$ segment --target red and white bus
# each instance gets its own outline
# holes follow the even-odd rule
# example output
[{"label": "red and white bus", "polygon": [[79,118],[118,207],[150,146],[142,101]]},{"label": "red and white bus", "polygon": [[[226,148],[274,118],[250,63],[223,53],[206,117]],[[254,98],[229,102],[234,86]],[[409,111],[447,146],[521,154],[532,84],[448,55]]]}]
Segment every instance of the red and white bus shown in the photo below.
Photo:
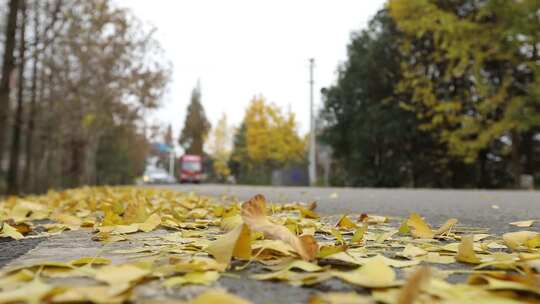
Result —
[{"label": "red and white bus", "polygon": [[181,183],[185,183],[190,182],[195,183],[199,183],[202,181],[203,175],[202,157],[197,155],[189,155],[187,154],[180,157],[180,166],[179,178]]}]

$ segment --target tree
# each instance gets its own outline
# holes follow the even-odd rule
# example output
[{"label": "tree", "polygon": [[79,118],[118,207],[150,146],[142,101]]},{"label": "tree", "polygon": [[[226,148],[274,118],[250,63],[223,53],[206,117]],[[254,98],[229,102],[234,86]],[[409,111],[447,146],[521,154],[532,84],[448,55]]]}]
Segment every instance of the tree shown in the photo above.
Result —
[{"label": "tree", "polygon": [[172,126],[169,124],[165,132],[164,136],[164,140],[165,144],[172,148],[173,146],[173,141],[174,143],[173,137]]},{"label": "tree", "polygon": [[44,69],[39,70],[38,68],[42,62],[42,57],[47,48],[57,37],[57,33],[54,28],[62,18],[59,15],[62,8],[62,0],[55,0],[54,5],[50,6],[53,3],[47,2],[44,6],[42,1],[34,1],[32,9],[33,13],[33,39],[31,45],[31,59],[32,65],[30,91],[30,103],[28,106],[27,126],[25,148],[25,158],[24,163],[25,165],[22,179],[25,184],[26,191],[31,191],[34,187],[35,177],[32,173],[35,169],[35,146],[37,142],[35,138],[35,127],[38,120],[38,100],[44,97],[42,93],[44,89],[43,83],[38,92],[38,83],[42,77],[39,76],[44,73]]},{"label": "tree", "polygon": [[532,153],[522,153],[527,147],[522,146],[524,142],[532,143],[533,130],[540,125],[540,74],[538,44],[540,40],[540,25],[537,14],[540,9],[540,3],[536,0],[512,1],[495,0],[481,1],[466,1],[390,0],[389,5],[391,15],[404,35],[400,48],[404,54],[402,79],[400,83],[400,92],[410,92],[410,99],[404,101],[404,105],[423,120],[422,128],[436,133],[452,153],[471,163],[480,158],[481,162],[496,158],[510,158],[514,182],[518,184],[524,164],[532,160],[522,160]]},{"label": "tree", "polygon": [[253,98],[247,110],[242,123],[235,134],[230,166],[239,181],[245,183],[251,183],[266,184],[270,182],[272,170],[290,164],[303,162],[305,154],[305,140],[301,139],[296,130],[296,121],[293,113],[283,114],[276,105],[266,102],[263,96]]},{"label": "tree", "polygon": [[382,10],[370,21],[368,29],[353,34],[348,49],[348,60],[338,69],[338,78],[335,85],[323,90],[324,104],[321,114],[323,122],[320,140],[332,147],[334,158],[338,167],[332,170],[346,175],[332,178],[354,186],[390,187],[405,186],[446,186],[449,178],[448,157],[445,153],[444,147],[436,142],[431,134],[418,129],[420,122],[414,114],[401,108],[399,104],[400,96],[395,90],[401,78],[399,40],[400,34],[386,10]]},{"label": "tree", "polygon": [[246,131],[245,122],[242,122],[240,126],[235,130],[233,138],[233,146],[229,160],[228,166],[231,170],[231,172],[236,178],[240,182],[247,183],[245,182],[250,180],[248,174],[250,167],[248,164],[248,159],[246,143]]},{"label": "tree", "polygon": [[145,167],[145,161],[150,149],[150,144],[143,134],[139,133],[134,125],[126,124],[122,124],[115,127],[101,138],[96,158],[97,176],[97,184],[104,185],[131,184],[135,179],[143,174]]},{"label": "tree", "polygon": [[246,144],[248,157],[255,163],[271,162],[280,165],[290,162],[300,161],[304,155],[305,149],[305,142],[298,135],[296,131],[296,124],[295,115],[289,111],[285,116],[275,104],[267,103],[263,96],[253,98],[246,112],[244,119],[246,130]]},{"label": "tree", "polygon": [[0,172],[2,168],[3,154],[5,148],[7,127],[9,112],[10,82],[15,65],[14,60],[14,54],[18,14],[20,1],[18,0],[9,0],[9,8],[6,14],[6,18],[7,22],[5,32],[5,44],[2,63],[2,71],[0,81]]},{"label": "tree", "polygon": [[13,131],[7,180],[7,194],[17,194],[19,190],[18,171],[19,173],[19,159],[22,125],[23,127],[23,98],[25,79],[26,45],[26,37],[27,15],[26,0],[21,0],[20,14],[21,21],[19,26],[20,30],[19,37],[19,55],[17,85],[17,99],[15,117],[13,125]]},{"label": "tree", "polygon": [[[119,133],[131,139],[126,143],[138,143],[137,151],[147,151],[142,149],[140,124],[143,114],[159,105],[159,100],[169,78],[168,64],[163,61],[160,48],[152,36],[130,12],[112,5],[110,0],[88,1],[79,0],[69,1],[57,0],[53,1],[25,0],[29,5],[24,10],[19,6],[22,1],[10,1],[10,5],[17,3],[16,10],[9,9],[7,16],[11,16],[11,12],[24,12],[33,18],[19,19],[19,29],[26,32],[10,44],[6,33],[6,50],[18,46],[19,74],[15,111],[8,110],[9,94],[5,95],[13,69],[13,58],[5,58],[13,55],[13,50],[4,53],[4,59],[8,64],[3,66],[0,90],[0,103],[6,102],[6,107],[0,106],[0,116],[4,114],[12,116],[13,128],[7,128],[11,133],[9,183],[11,192],[16,192],[21,169],[24,168],[25,191],[44,191],[49,188],[75,187],[84,184],[96,184],[100,180],[119,180],[107,177],[114,174],[105,168],[115,166],[107,161],[121,163],[119,153],[123,154],[126,166],[133,168],[138,167],[133,162],[142,163],[140,153],[126,153],[120,147]],[[119,147],[110,147],[112,138],[119,141]],[[10,74],[3,72],[11,60]],[[101,151],[108,151],[114,155],[103,157]],[[7,23],[17,28],[17,19]],[[5,142],[3,135],[6,128],[2,127],[1,144]],[[6,123],[2,117],[1,124]]]},{"label": "tree", "polygon": [[187,108],[187,112],[183,128],[179,138],[179,143],[184,149],[187,154],[204,155],[203,146],[211,126],[208,120],[207,120],[204,108],[201,102],[201,93],[200,88],[198,85],[192,92],[190,103]]},{"label": "tree", "polygon": [[208,144],[208,150],[213,159],[213,169],[218,180],[225,181],[231,173],[228,163],[231,152],[231,132],[227,120],[227,116],[223,112],[221,117],[211,132]]}]

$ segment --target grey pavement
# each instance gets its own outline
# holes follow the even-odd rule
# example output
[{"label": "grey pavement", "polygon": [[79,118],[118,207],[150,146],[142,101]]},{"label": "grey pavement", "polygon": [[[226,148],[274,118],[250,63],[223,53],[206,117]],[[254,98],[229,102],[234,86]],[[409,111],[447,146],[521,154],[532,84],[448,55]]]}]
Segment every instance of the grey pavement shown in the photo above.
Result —
[{"label": "grey pavement", "polygon": [[[457,218],[463,225],[488,228],[493,233],[500,233],[516,229],[508,223],[516,221],[534,219],[540,220],[540,191],[484,190],[451,190],[429,189],[334,188],[287,187],[223,185],[207,184],[196,185],[190,184],[153,186],[187,192],[195,192],[203,195],[214,196],[229,195],[234,196],[241,200],[245,200],[256,194],[264,194],[268,200],[275,202],[291,202],[295,201],[306,202],[316,201],[318,205],[317,210],[320,214],[329,215],[351,213],[371,213],[399,217],[406,217],[412,212],[416,212],[426,218],[429,223],[437,225],[445,221],[449,218]],[[537,222],[531,229],[540,231],[540,223]]]},{"label": "grey pavement", "polygon": [[[432,225],[437,225],[454,216],[464,225],[489,228],[491,233],[501,233],[520,229],[508,224],[513,221],[535,219],[540,220],[540,192],[530,191],[439,190],[417,189],[370,189],[244,186],[214,185],[207,184],[198,185],[153,185],[149,187],[170,189],[185,192],[195,192],[202,195],[217,197],[225,196],[245,200],[256,194],[263,194],[272,202],[280,203],[317,201],[317,211],[323,215],[332,215],[354,213],[369,213],[399,217],[406,217],[412,212],[417,212],[426,218]],[[137,234],[128,242],[122,242],[105,249],[102,243],[91,240],[92,232],[86,228],[78,231],[70,231],[44,239],[27,239],[16,241],[0,240],[0,268],[6,265],[17,265],[40,260],[68,260],[83,256],[91,256],[98,253],[115,261],[126,259],[125,255],[113,254],[117,246],[140,246],[142,239],[168,232],[162,229],[146,234]],[[315,289],[294,287],[284,283],[252,281],[245,278],[250,273],[242,272],[236,277],[222,277],[214,287],[222,287],[234,293],[251,300],[255,303],[271,303],[278,299],[287,299],[287,303],[305,303],[313,292],[363,290],[343,283],[335,279],[321,284]],[[151,285],[137,286],[136,295],[139,300],[167,297],[184,297],[200,292],[197,286],[163,293],[163,288]],[[540,223],[536,222],[529,230],[540,230]]]}]

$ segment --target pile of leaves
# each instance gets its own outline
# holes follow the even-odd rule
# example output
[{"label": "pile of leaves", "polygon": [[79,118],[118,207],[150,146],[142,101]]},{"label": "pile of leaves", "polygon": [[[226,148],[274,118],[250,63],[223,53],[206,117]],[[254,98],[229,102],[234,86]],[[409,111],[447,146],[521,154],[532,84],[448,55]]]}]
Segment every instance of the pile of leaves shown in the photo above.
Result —
[{"label": "pile of leaves", "polygon": [[[316,203],[269,204],[261,194],[243,203],[227,198],[215,199],[170,191],[124,187],[101,187],[52,192],[42,196],[10,197],[0,203],[1,237],[16,239],[46,237],[73,230],[90,230],[94,241],[103,243],[104,248],[118,242],[128,242],[133,236],[149,234],[145,246],[119,250],[114,253],[137,256],[124,263],[115,263],[103,256],[85,256],[69,261],[42,261],[30,264],[13,264],[0,271],[0,303],[28,302],[72,303],[76,302],[119,303],[137,300],[134,291],[138,287],[156,282],[164,289],[181,288],[186,285],[209,285],[204,291],[186,300],[169,299],[169,303],[251,303],[245,299],[212,286],[220,277],[248,271],[250,280],[283,281],[295,286],[304,286],[314,288],[309,303],[507,303],[540,302],[540,233],[527,230],[508,233],[499,236],[488,234],[485,229],[459,226],[457,219],[450,219],[438,228],[433,228],[416,212],[403,220],[368,214],[350,214],[337,217],[320,217],[316,211]],[[340,280],[354,287],[353,292],[319,292],[318,286],[329,280]],[[524,228],[534,225],[534,220],[512,223]],[[456,282],[451,278],[457,274],[469,276],[464,282]],[[158,230],[164,233],[151,235]]]}]

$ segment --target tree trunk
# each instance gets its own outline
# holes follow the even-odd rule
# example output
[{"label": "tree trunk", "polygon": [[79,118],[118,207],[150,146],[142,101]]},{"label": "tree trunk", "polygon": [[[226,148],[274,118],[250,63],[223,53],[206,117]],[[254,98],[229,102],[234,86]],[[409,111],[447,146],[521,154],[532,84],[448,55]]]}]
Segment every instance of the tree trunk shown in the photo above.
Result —
[{"label": "tree trunk", "polygon": [[535,166],[534,168],[535,160],[535,142],[534,138],[535,134],[535,129],[533,128],[523,134],[522,147],[523,153],[525,157],[525,161],[523,169],[523,173],[531,175],[535,175]]},{"label": "tree trunk", "polygon": [[479,159],[478,157],[479,165],[479,177],[477,182],[477,186],[480,188],[489,188],[490,186],[487,168],[487,156],[488,150],[484,149],[479,152]]},{"label": "tree trunk", "polygon": [[9,113],[10,82],[10,77],[14,68],[14,58],[13,53],[14,53],[18,12],[20,0],[10,0],[9,5],[9,9],[6,16],[7,22],[5,37],[5,45],[2,66],[2,72],[0,80],[0,170],[2,166],[4,148],[5,148],[7,121]]},{"label": "tree trunk", "polygon": [[20,27],[20,34],[19,57],[20,57],[18,69],[18,79],[17,104],[13,132],[11,149],[10,150],[10,159],[7,180],[7,194],[19,194],[19,184],[18,177],[19,165],[20,145],[22,122],[24,79],[25,57],[26,47],[25,40],[26,18],[26,5],[25,0],[21,0],[21,6],[20,10],[22,15]]},{"label": "tree trunk", "polygon": [[519,189],[520,186],[520,179],[522,172],[521,156],[520,145],[520,135],[517,131],[513,130],[511,133],[512,144],[511,157],[512,174],[514,181],[514,186]]},{"label": "tree trunk", "polygon": [[33,155],[34,135],[34,130],[36,111],[37,88],[39,52],[37,50],[39,43],[39,4],[36,0],[34,10],[34,33],[35,37],[34,44],[34,49],[32,61],[31,97],[30,98],[30,107],[27,120],[28,120],[28,124],[25,147],[25,166],[23,175],[23,179],[25,182],[25,189],[27,193],[33,189],[33,181],[34,179],[31,174],[32,172]]}]

